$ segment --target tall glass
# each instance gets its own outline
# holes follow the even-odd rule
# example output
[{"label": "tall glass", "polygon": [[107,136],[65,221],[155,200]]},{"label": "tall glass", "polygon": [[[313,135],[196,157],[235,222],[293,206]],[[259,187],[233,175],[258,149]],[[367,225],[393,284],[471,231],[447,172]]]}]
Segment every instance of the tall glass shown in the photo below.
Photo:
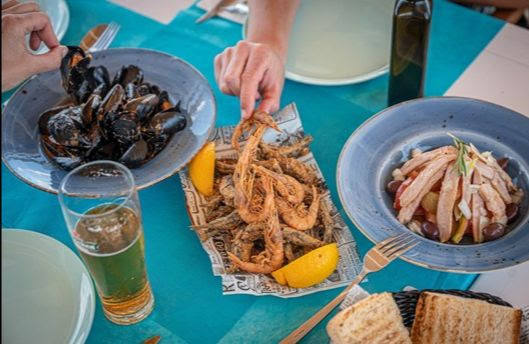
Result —
[{"label": "tall glass", "polygon": [[76,168],[67,174],[62,181],[59,190],[59,200],[69,232],[78,250],[94,281],[103,306],[104,313],[109,320],[118,324],[131,324],[139,322],[150,314],[154,305],[154,299],[146,272],[142,223],[140,205],[132,174],[124,165],[110,161],[95,161]]}]

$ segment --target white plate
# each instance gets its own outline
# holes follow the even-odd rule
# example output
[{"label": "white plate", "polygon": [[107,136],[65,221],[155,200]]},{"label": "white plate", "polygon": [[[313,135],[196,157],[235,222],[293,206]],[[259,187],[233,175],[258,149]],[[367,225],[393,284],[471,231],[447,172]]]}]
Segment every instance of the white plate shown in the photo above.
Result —
[{"label": "white plate", "polygon": [[95,306],[95,295],[91,279],[86,269],[78,257],[66,246],[52,238],[36,232],[22,230],[2,229],[2,327],[1,342],[10,344],[27,343],[55,344],[62,343],[84,343],[92,326]]},{"label": "white plate", "polygon": [[[392,19],[392,12],[395,1],[383,0],[334,0],[328,1],[302,0],[291,33],[285,74],[286,78],[300,82],[318,85],[342,85],[356,83],[372,79],[387,72],[389,63]],[[246,22],[243,28],[243,37],[246,37]]]}]

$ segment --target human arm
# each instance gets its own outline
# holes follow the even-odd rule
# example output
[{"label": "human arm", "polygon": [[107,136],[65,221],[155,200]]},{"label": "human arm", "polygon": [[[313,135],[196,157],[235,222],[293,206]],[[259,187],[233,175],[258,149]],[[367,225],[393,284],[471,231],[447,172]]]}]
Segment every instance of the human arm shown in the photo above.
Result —
[{"label": "human arm", "polygon": [[219,87],[222,92],[240,97],[241,113],[242,118],[249,118],[254,111],[257,98],[261,100],[257,110],[269,112],[276,111],[279,107],[279,103],[284,81],[284,67],[286,60],[290,30],[292,26],[297,8],[300,0],[249,0],[250,9],[249,14],[247,38],[238,42],[235,46],[227,48],[215,58],[215,76]]}]

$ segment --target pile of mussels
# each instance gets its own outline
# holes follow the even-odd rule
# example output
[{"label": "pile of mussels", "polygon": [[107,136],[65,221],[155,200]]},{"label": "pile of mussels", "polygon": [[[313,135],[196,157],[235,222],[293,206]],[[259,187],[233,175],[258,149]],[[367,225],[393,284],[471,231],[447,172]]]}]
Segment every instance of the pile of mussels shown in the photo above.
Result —
[{"label": "pile of mussels", "polygon": [[62,61],[60,69],[63,87],[71,99],[68,104],[51,108],[40,115],[38,124],[43,151],[54,162],[64,169],[69,170],[89,161],[104,159],[118,161],[131,168],[138,167],[151,159],[163,149],[175,133],[184,129],[186,125],[186,115],[179,105],[172,105],[166,91],[160,90],[158,86],[144,82],[142,69],[134,65],[124,66],[119,70],[111,81],[108,70],[103,66],[89,67],[92,57],[78,47],[68,47],[68,52]]}]

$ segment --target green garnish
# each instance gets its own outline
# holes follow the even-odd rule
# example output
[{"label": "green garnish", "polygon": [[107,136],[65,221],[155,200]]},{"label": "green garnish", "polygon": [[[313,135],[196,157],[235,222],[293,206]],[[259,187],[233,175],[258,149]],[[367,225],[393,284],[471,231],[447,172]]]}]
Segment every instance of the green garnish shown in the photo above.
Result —
[{"label": "green garnish", "polygon": [[458,149],[458,155],[456,159],[456,163],[460,174],[461,175],[467,176],[468,171],[467,166],[465,162],[465,156],[467,156],[468,152],[467,148],[467,144],[463,141],[450,133],[446,133],[452,138],[454,142],[454,146]]}]

